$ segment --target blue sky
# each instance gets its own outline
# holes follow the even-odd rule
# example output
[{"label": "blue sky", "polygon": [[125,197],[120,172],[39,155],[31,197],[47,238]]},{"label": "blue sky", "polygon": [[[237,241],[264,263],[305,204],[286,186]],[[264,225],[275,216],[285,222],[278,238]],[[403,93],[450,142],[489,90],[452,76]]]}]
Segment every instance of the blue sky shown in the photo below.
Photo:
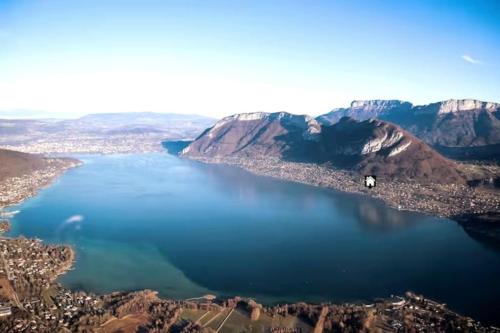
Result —
[{"label": "blue sky", "polygon": [[0,0],[0,110],[11,112],[18,110],[38,110],[57,115],[72,116],[94,112],[144,111],[195,113],[218,117],[239,112],[268,111],[286,111],[316,115],[350,103],[352,99],[395,98],[421,104],[452,98],[472,98],[500,102],[500,1],[273,1],[96,1]]}]

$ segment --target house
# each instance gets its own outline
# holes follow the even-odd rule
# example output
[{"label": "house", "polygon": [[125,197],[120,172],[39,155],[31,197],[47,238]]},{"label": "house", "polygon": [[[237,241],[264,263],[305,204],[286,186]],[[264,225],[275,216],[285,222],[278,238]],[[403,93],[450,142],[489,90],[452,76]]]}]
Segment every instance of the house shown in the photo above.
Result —
[{"label": "house", "polygon": [[366,175],[364,179],[365,186],[369,188],[372,188],[376,186],[376,176],[372,175]]}]

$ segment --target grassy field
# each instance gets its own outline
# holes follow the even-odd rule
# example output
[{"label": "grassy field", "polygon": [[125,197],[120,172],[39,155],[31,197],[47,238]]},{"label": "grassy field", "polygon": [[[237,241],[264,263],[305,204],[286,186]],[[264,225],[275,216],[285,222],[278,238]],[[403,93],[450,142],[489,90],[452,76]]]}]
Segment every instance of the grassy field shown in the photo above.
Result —
[{"label": "grassy field", "polygon": [[96,332],[101,333],[113,333],[117,332],[126,333],[132,333],[136,332],[139,326],[147,323],[150,319],[147,314],[134,314],[125,316],[121,319],[113,318],[109,320],[98,328]]},{"label": "grassy field", "polygon": [[[269,332],[273,328],[285,328],[306,333],[313,331],[313,327],[299,318],[292,316],[288,316],[284,317],[280,316],[273,318],[262,313],[258,321],[251,321],[249,312],[243,308],[236,308],[231,314],[219,332],[224,333],[244,332],[255,333]],[[224,320],[229,313],[231,309],[225,309],[220,312],[216,311],[194,310],[186,309],[182,311],[181,320],[199,321],[200,325],[216,330]]]}]

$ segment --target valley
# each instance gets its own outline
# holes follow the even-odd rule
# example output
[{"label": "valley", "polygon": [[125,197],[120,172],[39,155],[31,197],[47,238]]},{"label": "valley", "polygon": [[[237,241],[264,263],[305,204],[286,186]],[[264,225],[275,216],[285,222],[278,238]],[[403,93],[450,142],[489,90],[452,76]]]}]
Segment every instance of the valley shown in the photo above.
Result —
[{"label": "valley", "polygon": [[8,149],[31,153],[101,153],[105,154],[143,152],[156,152],[161,151],[161,142],[165,140],[186,139],[193,138],[205,128],[213,123],[213,118],[191,115],[167,114],[148,112],[128,113],[92,114],[75,119],[0,119],[0,148]]},{"label": "valley", "polygon": [[[389,205],[398,209],[418,211],[454,219],[470,229],[470,223],[463,223],[467,218],[500,211],[499,180],[500,168],[496,164],[485,165],[461,163],[446,158],[418,138],[392,123],[371,118],[359,121],[343,116],[333,123],[332,117],[338,113],[351,115],[363,119],[393,111],[389,106],[396,108],[395,114],[402,117],[405,111],[399,109],[411,110],[408,103],[375,101],[374,103],[352,102],[356,106],[370,106],[374,109],[337,110],[328,115],[332,125],[321,125],[325,118],[319,117],[320,122],[308,116],[291,115],[284,112],[271,114],[259,113],[226,117],[207,130],[180,152],[181,156],[211,163],[224,163],[238,166],[255,173],[343,191],[368,194],[383,200]],[[493,218],[494,222],[477,224],[475,229],[496,242],[500,222]],[[376,175],[378,182],[374,189],[364,188],[363,175]],[[497,109],[496,104],[489,103],[484,106],[488,111]],[[467,109],[455,112],[474,112]],[[484,105],[478,102],[472,105]]]},{"label": "valley", "polygon": [[[72,121],[34,121],[0,120],[1,147],[22,151],[0,150],[0,207],[20,207],[18,216],[9,208],[2,210],[1,230],[9,235],[1,238],[2,265],[0,275],[0,330],[16,332],[32,331],[159,332],[226,332],[263,330],[272,332],[399,331],[440,331],[495,332],[497,321],[492,298],[497,294],[495,283],[485,275],[496,277],[495,256],[477,244],[497,244],[499,238],[498,213],[500,209],[498,186],[499,167],[490,153],[484,160],[460,162],[442,156],[435,146],[452,142],[432,139],[410,125],[382,120],[393,112],[425,112],[404,102],[353,102],[351,109],[337,111],[352,118],[331,116],[315,118],[283,112],[239,114],[216,121],[191,117],[173,121],[172,116],[148,114],[89,115]],[[451,254],[462,257],[462,266],[478,272],[477,255],[487,262],[482,282],[493,290],[487,295],[475,290],[461,268],[448,261]],[[437,108],[436,114],[470,112],[471,105],[482,118],[485,111],[498,116],[497,104],[444,103]],[[481,138],[459,144],[470,150],[496,143],[495,134],[473,134]],[[457,282],[445,288],[444,280],[426,281],[443,267],[443,261]],[[448,222],[426,221],[440,217],[459,221],[468,235],[453,229]],[[417,250],[422,242],[433,259],[427,258],[424,270]],[[363,175],[377,175],[377,186],[371,189],[363,186]],[[409,260],[380,246],[384,242],[413,258]],[[399,262],[401,276],[390,276],[392,262]],[[374,289],[367,288],[363,280],[376,274]],[[486,324],[454,312],[481,315]],[[354,254],[365,247],[375,255],[365,257]],[[62,176],[63,183],[36,194]],[[116,281],[116,272],[129,272],[130,277]],[[446,305],[429,299],[419,293],[450,303],[450,311]],[[163,146],[183,159],[165,156]],[[202,224],[193,231],[185,218]],[[204,292],[216,293],[216,297],[191,297]],[[440,248],[444,239],[432,239],[433,234],[445,237],[446,251]],[[241,266],[241,262],[252,263],[253,273]],[[311,240],[328,251],[317,253]],[[298,293],[282,293],[281,284]],[[270,208],[270,202],[281,202],[282,208]],[[319,230],[330,238],[326,240],[314,233]],[[264,245],[265,251],[254,244],[254,238]],[[324,192],[301,184],[333,190]],[[139,229],[137,222],[145,219],[147,223]],[[423,228],[414,235],[411,227]],[[430,275],[414,277],[416,271]],[[269,235],[281,239],[278,245]],[[457,289],[468,296],[456,296]],[[43,229],[35,223],[44,220]],[[434,284],[441,286],[436,295]],[[311,225],[304,230],[304,220]]]},{"label": "valley", "polygon": [[[60,183],[46,190],[36,205],[28,203],[13,219],[12,231],[15,235],[21,231],[28,237],[2,237],[0,241],[4,264],[2,273],[2,312],[4,317],[0,321],[0,329],[10,332],[22,332],[26,331],[49,332],[59,331],[132,332],[143,330],[154,332],[176,331],[185,332],[226,332],[262,330],[276,332],[298,331],[303,332],[370,331],[379,330],[392,332],[404,329],[433,331],[462,329],[471,332],[496,332],[494,328],[452,311],[444,304],[412,292],[400,293],[398,297],[383,293],[382,297],[363,301],[339,302],[275,302],[260,304],[249,297],[199,296],[179,298],[163,297],[168,288],[159,294],[151,290],[96,293],[85,291],[89,287],[66,288],[59,280],[68,281],[64,275],[71,275],[78,280],[78,274],[87,279],[78,262],[84,260],[96,261],[98,257],[87,257],[92,254],[78,240],[86,239],[97,225],[104,227],[94,234],[107,238],[121,230],[128,230],[136,235],[143,235],[135,242],[152,241],[159,232],[159,224],[150,218],[151,227],[142,226],[137,233],[136,206],[125,204],[129,209],[123,209],[125,191],[117,189],[113,196],[96,185],[101,182],[104,189],[123,177],[129,179],[130,200],[138,202],[134,192],[137,185],[144,184],[143,171],[147,170],[148,178],[158,179],[163,174],[163,180],[157,184],[157,188],[149,187],[152,194],[161,189],[168,189],[177,193],[172,198],[180,197],[166,207],[162,192],[147,199],[150,214],[157,216],[169,216],[170,223],[161,223],[167,228],[178,218],[175,234],[163,228],[159,234],[173,236],[161,239],[161,243],[171,243],[167,253],[188,253],[193,240],[198,240],[201,251],[195,251],[193,259],[181,258],[180,263],[188,263],[196,257],[205,260],[203,254],[209,256],[212,268],[209,272],[218,272],[218,279],[232,275],[222,284],[246,280],[247,269],[234,276],[239,271],[234,262],[254,263],[255,273],[262,272],[260,285],[275,288],[284,283],[288,284],[311,279],[321,281],[323,274],[331,274],[336,271],[335,264],[323,266],[321,271],[316,271],[312,254],[320,255],[313,246],[310,253],[304,253],[306,247],[297,243],[300,239],[305,240],[312,236],[316,243],[322,240],[314,233],[308,234],[316,229],[323,235],[330,235],[328,241],[334,244],[340,257],[344,257],[340,238],[352,239],[352,235],[342,228],[353,229],[352,223],[339,223],[335,233],[329,219],[320,220],[339,209],[324,208],[315,214],[313,212],[329,202],[339,200],[346,209],[346,202],[353,202],[353,208],[361,208],[364,203],[366,209],[360,211],[360,222],[373,224],[371,228],[391,222],[396,230],[408,230],[405,234],[413,234],[411,225],[443,226],[449,232],[449,223],[434,221],[411,221],[411,216],[399,211],[384,212],[384,208],[366,199],[344,198],[335,199],[328,194],[322,194],[311,188],[303,188],[299,185],[271,182],[265,178],[252,176],[236,169],[203,166],[160,154],[151,156],[139,155],[112,157],[98,156],[63,177]],[[227,235],[239,235],[242,229],[251,234],[264,228],[272,219],[243,220],[250,210],[255,210],[255,203],[235,200],[233,193],[246,193],[241,191],[246,191],[248,198],[263,196],[260,210],[264,210],[265,204],[271,196],[285,204],[284,211],[293,210],[290,216],[297,215],[296,222],[286,215],[286,223],[289,230],[299,229],[299,233],[284,238],[273,232],[259,234],[260,243],[273,244],[266,239],[280,237],[282,244],[294,253],[288,243],[298,246],[298,254],[309,256],[313,266],[297,267],[281,276],[279,281],[273,282],[270,278],[279,272],[267,272],[257,264],[264,258],[252,261],[253,254],[246,256],[241,253],[233,259],[224,248],[236,248],[230,243],[222,242],[218,236],[219,230],[225,230]],[[216,222],[212,227],[203,229],[204,241],[200,239],[190,225],[185,225],[181,216],[185,212],[180,203],[187,198],[183,189],[190,183],[181,182],[176,188],[176,179],[185,179],[189,175],[195,183],[204,175],[204,187],[223,193],[229,192],[220,206],[233,207],[237,201],[241,214],[238,225],[234,225],[234,216],[219,229]],[[90,189],[108,198],[104,210],[113,217],[108,220],[94,218],[83,200]],[[373,259],[386,257],[390,253],[383,251],[384,255],[375,250],[369,239],[376,239],[383,235],[384,242],[390,242],[394,247],[392,232],[368,233],[365,241],[351,244],[357,248],[367,246],[375,251]],[[464,239],[461,235],[450,236],[450,240],[459,236],[460,242],[446,242],[447,247],[456,246],[463,250],[475,247],[473,241]],[[79,223],[60,223],[62,217],[75,213],[75,206],[85,219]],[[200,223],[205,223],[200,217],[213,210],[216,205],[212,198],[205,208],[198,206],[199,216],[192,215]],[[417,238],[410,242],[406,235],[398,245],[402,252],[406,252],[421,241]],[[63,239],[76,244],[71,246],[47,245],[32,237],[33,232],[49,242],[61,243]],[[290,193],[296,193],[299,189],[303,191],[304,207],[293,209],[303,199],[290,201]],[[350,282],[356,290],[363,286],[365,274],[354,271],[352,276],[360,274],[358,283],[353,277]],[[150,275],[136,258],[125,253],[137,271]],[[165,284],[160,262],[155,262],[154,268],[160,284]],[[280,270],[284,267],[278,263],[284,260],[287,267],[287,255],[280,258],[269,258],[268,262],[277,265],[276,269]],[[338,272],[331,278],[344,289],[346,285],[341,276],[346,273]],[[54,216],[54,205],[60,202],[60,196],[65,198],[67,208],[60,208]],[[110,272],[97,260],[99,273],[94,276],[106,276]],[[253,238],[235,238],[235,244],[252,244]],[[99,195],[91,205],[100,210],[103,200]],[[271,214],[279,219],[282,213],[267,209],[261,217]],[[130,168],[117,173],[112,165],[119,165],[123,168],[124,162]],[[106,257],[114,258],[113,248],[109,242]],[[463,266],[471,263],[465,254],[468,250],[461,255]],[[320,261],[334,263],[337,259],[320,257]],[[100,179],[94,176],[103,170],[110,170]],[[407,268],[414,267],[418,270],[418,260],[408,264]],[[427,257],[425,265],[432,275],[429,265],[433,260]],[[151,198],[156,198],[159,206],[151,206]],[[406,258],[393,258],[394,262],[407,262]],[[439,253],[435,253],[437,265],[442,260]],[[311,199],[318,206],[307,208]],[[36,221],[44,221],[43,228],[37,227]],[[51,218],[43,218],[44,207]],[[380,272],[388,270],[380,261]],[[309,228],[303,229],[303,221],[308,221]],[[110,270],[122,272],[119,265]],[[121,241],[119,234],[112,237],[116,241]],[[433,247],[427,235],[427,247]],[[200,262],[189,269],[204,266]],[[173,207],[179,208],[178,215],[174,214]],[[60,234],[57,240],[48,235]],[[340,235],[338,239],[330,239],[336,233]],[[467,301],[475,302],[470,293]],[[381,283],[372,277],[370,283]],[[164,207],[169,214],[159,213]],[[350,257],[355,264],[360,258]],[[110,199],[121,195],[120,201]],[[442,243],[442,239],[436,238],[436,244]],[[132,238],[126,237],[129,247]],[[214,253],[221,253],[221,257],[214,257]],[[400,280],[406,280],[414,273],[410,274]],[[431,229],[429,233],[442,234]],[[301,257],[291,256],[290,261]],[[225,272],[217,267],[227,267]],[[116,208],[109,205],[116,201]],[[123,216],[116,215],[122,209]],[[220,248],[212,248],[216,244],[220,244]],[[458,273],[454,278],[462,280]],[[280,222],[276,227],[283,230]],[[432,281],[441,284],[445,281]],[[203,268],[202,276],[207,274]],[[383,216],[378,219],[374,214]],[[327,249],[326,253],[335,253]],[[64,274],[57,280],[58,274]],[[324,288],[333,288],[327,284]],[[374,271],[372,266],[367,271]],[[257,254],[260,249],[254,248]],[[246,291],[251,294],[258,292]],[[358,263],[348,269],[353,269]],[[206,221],[214,220],[209,217]]]}]

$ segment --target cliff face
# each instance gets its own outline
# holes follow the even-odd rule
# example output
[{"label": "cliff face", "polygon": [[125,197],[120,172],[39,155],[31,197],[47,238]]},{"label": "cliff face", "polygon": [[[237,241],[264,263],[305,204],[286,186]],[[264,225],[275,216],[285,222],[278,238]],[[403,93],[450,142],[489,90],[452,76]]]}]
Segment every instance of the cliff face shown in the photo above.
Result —
[{"label": "cliff face", "polygon": [[[413,106],[409,103],[397,101],[354,101],[348,109],[336,109],[329,113],[317,118],[322,124],[332,124],[338,122],[342,116],[348,116],[358,120],[364,120],[372,118],[386,120],[399,125],[427,143],[444,153],[457,158],[482,158],[486,159],[494,157],[500,143],[500,104],[469,99],[462,100],[450,100],[419,106]],[[475,147],[481,147],[479,155],[475,153]]]},{"label": "cliff face", "polygon": [[459,100],[453,99],[421,106],[415,106],[415,113],[435,113],[439,114],[452,113],[467,111],[472,111],[483,110],[489,112],[493,112],[500,111],[500,103],[487,102],[471,99],[463,99]]},{"label": "cliff face", "polygon": [[443,157],[419,139],[395,125],[374,119],[358,122],[350,118],[342,118],[337,124],[323,128],[322,136],[323,156],[322,162],[330,163],[338,167],[356,171],[362,174],[371,174],[395,180],[404,180],[413,179],[423,183],[433,182],[438,183],[462,183],[463,179],[457,171],[455,163]]},{"label": "cliff face", "polygon": [[435,103],[414,108],[413,117],[401,125],[428,143],[436,146],[455,147],[474,147],[500,144],[500,104],[485,102],[474,100],[451,100],[443,102]]},{"label": "cliff face", "polygon": [[391,114],[404,114],[408,112],[412,109],[413,105],[408,102],[397,100],[356,100],[351,103],[350,108],[337,108],[326,114],[318,117],[317,119],[321,124],[330,125],[336,123],[343,117],[350,117],[359,120],[365,120],[371,118],[379,118]]},{"label": "cliff face", "polygon": [[238,156],[251,158],[271,156],[290,161],[306,161],[321,164],[326,163],[341,168],[367,174],[373,174],[394,179],[405,179],[412,178],[422,182],[463,182],[453,163],[444,158],[424,143],[407,132],[392,124],[376,120],[358,122],[350,118],[343,118],[334,125],[320,127],[316,121],[306,116],[297,116],[286,113],[253,113],[232,116],[223,119],[207,130],[191,144],[182,151],[182,155],[189,157],[206,157],[210,158]]}]

